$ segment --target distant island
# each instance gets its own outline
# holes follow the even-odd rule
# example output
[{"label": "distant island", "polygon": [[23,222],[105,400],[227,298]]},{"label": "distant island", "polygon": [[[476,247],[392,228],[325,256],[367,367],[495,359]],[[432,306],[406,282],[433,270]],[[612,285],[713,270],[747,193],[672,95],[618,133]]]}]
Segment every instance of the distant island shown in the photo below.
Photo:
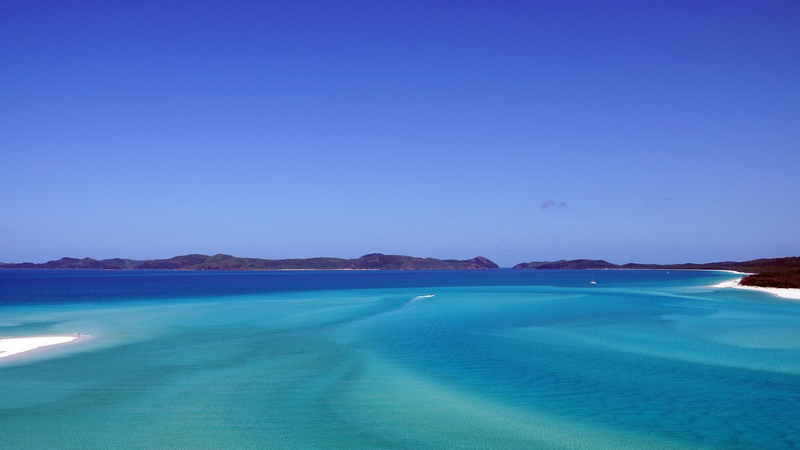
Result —
[{"label": "distant island", "polygon": [[562,270],[590,269],[669,270],[728,270],[752,274],[745,277],[741,280],[741,284],[747,286],[800,289],[800,257],[787,257],[783,258],[762,259],[740,262],[727,261],[701,264],[691,263],[665,265],[632,263],[621,265],[614,264],[603,260],[591,260],[585,259],[550,261],[521,263],[514,266],[513,269]]},{"label": "distant island", "polygon": [[274,259],[244,258],[221,254],[211,256],[199,254],[192,254],[165,259],[147,260],[135,260],[118,258],[98,260],[90,258],[65,258],[40,264],[30,263],[0,263],[0,269],[89,269],[112,270],[450,270],[495,269],[500,268],[493,262],[481,256],[466,260],[446,260],[374,253],[354,259],[328,258],[324,257],[303,259]]},{"label": "distant island", "polygon": [[[99,260],[88,258],[64,258],[44,263],[0,263],[0,269],[89,269],[112,270],[405,270],[462,270],[499,269],[498,265],[486,258],[480,256],[467,260],[439,259],[372,253],[353,259],[323,257],[300,259],[274,259],[244,258],[223,254],[211,255],[193,254],[173,257],[168,259],[138,260],[116,258]],[[747,286],[800,289],[800,257],[762,259],[740,262],[730,261],[699,264],[694,263],[674,264],[651,264],[631,263],[619,265],[602,260],[583,259],[551,261],[538,261],[516,264],[512,269],[557,270],[592,270],[603,269],[626,270],[728,270],[752,274],[742,279],[741,284]]]}]

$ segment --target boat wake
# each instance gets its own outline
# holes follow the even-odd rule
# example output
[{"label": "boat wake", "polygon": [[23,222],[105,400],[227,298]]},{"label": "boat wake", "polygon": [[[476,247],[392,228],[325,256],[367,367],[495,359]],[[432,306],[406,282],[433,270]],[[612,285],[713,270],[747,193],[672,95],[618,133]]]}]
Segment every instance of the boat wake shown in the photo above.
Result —
[{"label": "boat wake", "polygon": [[417,296],[411,299],[407,304],[408,305],[410,305],[421,300],[434,297],[434,294],[426,294],[428,295],[423,295]]}]

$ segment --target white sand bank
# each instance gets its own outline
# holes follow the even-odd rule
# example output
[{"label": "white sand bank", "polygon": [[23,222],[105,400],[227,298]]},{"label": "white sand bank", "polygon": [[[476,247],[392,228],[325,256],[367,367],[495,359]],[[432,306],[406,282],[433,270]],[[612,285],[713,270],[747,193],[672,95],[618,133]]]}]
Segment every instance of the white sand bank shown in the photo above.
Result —
[{"label": "white sand bank", "polygon": [[721,283],[711,286],[713,288],[732,288],[750,290],[758,291],[772,294],[779,297],[783,298],[800,300],[800,289],[769,288],[749,286],[744,286],[740,284],[741,278],[740,279],[732,280]]},{"label": "white sand bank", "polygon": [[0,358],[2,358],[44,347],[72,342],[78,339],[80,335],[68,335],[66,336],[47,336],[25,337],[16,337],[0,338]]}]

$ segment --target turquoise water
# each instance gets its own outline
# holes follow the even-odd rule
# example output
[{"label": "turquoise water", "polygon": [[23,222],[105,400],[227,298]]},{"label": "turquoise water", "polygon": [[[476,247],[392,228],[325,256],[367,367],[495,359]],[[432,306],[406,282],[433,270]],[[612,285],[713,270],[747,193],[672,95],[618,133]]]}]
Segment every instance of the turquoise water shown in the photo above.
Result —
[{"label": "turquoise water", "polygon": [[716,272],[610,271],[498,271],[390,272],[242,272],[222,273],[52,271],[0,271],[0,337],[81,332],[91,336],[78,342],[0,361],[0,449],[790,449],[800,447],[800,303],[746,291],[707,288],[734,275]]}]

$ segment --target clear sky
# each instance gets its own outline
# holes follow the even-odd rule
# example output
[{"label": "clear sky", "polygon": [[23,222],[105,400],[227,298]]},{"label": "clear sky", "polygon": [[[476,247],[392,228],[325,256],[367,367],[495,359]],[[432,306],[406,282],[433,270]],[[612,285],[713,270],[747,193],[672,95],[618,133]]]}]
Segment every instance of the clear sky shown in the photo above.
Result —
[{"label": "clear sky", "polygon": [[66,256],[147,259],[199,253],[268,258],[329,256],[354,258],[370,252],[463,259],[483,255],[506,267],[524,261],[585,258],[654,263],[705,262],[800,255],[800,2],[794,1],[318,1],[57,1],[0,1],[0,262],[41,262]]}]

